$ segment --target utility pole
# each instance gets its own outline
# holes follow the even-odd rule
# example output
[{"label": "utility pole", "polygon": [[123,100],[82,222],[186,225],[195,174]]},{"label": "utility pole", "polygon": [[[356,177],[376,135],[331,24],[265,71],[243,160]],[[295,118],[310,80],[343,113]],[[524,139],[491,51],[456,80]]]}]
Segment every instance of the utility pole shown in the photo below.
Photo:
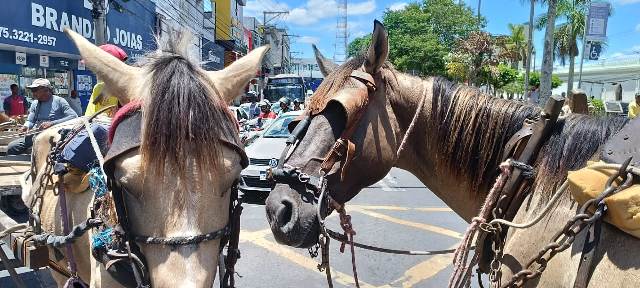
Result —
[{"label": "utility pole", "polygon": [[291,70],[291,42],[289,37],[301,37],[298,35],[288,34],[284,33],[286,34],[282,34],[282,36],[281,41],[283,45],[280,47],[282,47],[281,58],[281,67],[284,71],[284,42],[284,37],[288,37],[289,38],[288,45],[289,59],[287,67],[288,66],[287,70],[290,72]]},{"label": "utility pole", "polygon": [[95,45],[101,45],[107,43],[107,35],[106,12],[106,0],[91,0],[92,6],[93,6],[92,13],[92,17],[94,21],[95,31]]}]

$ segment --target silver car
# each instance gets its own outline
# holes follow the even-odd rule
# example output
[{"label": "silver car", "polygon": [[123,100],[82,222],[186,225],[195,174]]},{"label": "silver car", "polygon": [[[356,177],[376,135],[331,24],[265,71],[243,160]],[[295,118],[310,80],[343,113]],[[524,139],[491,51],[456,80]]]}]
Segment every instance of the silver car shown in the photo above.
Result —
[{"label": "silver car", "polygon": [[293,111],[281,115],[266,128],[260,137],[255,140],[252,144],[245,148],[245,150],[249,158],[249,166],[242,171],[240,179],[239,188],[243,193],[252,192],[256,192],[266,196],[273,189],[272,184],[266,178],[268,168],[277,166],[279,158],[286,145],[286,140],[289,135],[288,124],[297,117],[302,114],[302,111]]}]

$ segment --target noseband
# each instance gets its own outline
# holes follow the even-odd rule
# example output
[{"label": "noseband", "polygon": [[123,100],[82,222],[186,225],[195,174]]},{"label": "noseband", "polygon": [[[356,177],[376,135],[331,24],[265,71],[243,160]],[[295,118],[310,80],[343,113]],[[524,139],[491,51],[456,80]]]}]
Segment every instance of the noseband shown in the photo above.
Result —
[{"label": "noseband", "polygon": [[[134,284],[138,287],[150,287],[150,276],[145,264],[144,256],[138,246],[139,243],[151,245],[167,245],[173,250],[180,246],[195,245],[215,239],[222,239],[219,248],[220,257],[224,256],[222,252],[227,243],[229,244],[225,260],[225,270],[220,287],[234,287],[234,265],[240,256],[238,247],[240,227],[241,203],[238,199],[237,184],[232,186],[230,198],[228,223],[221,229],[204,234],[182,237],[165,237],[141,235],[135,233],[130,224],[125,198],[126,188],[119,184],[114,175],[115,165],[114,160],[131,151],[139,150],[141,142],[141,128],[142,112],[138,109],[124,116],[121,121],[114,122],[115,127],[111,128],[113,137],[111,146],[105,158],[104,170],[106,174],[117,221],[116,225],[112,228],[120,245],[107,247],[97,251],[94,247],[93,255],[100,261],[104,263],[106,268],[117,281],[126,286]],[[247,158],[243,149],[228,141],[221,139],[222,143],[232,148],[241,155],[243,168],[247,166]],[[121,267],[109,268],[121,260],[130,264]],[[92,214],[96,213],[96,204],[94,203]],[[132,283],[132,278],[136,280]]]},{"label": "noseband", "polygon": [[316,116],[317,114],[311,116],[307,115],[297,124],[286,141],[286,146],[281,155],[277,167],[270,170],[268,177],[276,183],[295,185],[301,185],[313,193],[315,200],[318,204],[318,217],[321,222],[330,212],[333,206],[339,205],[331,195],[331,191],[327,191],[327,183],[326,177],[332,168],[337,162],[341,162],[340,171],[340,180],[343,181],[349,166],[355,155],[356,146],[351,140],[360,120],[369,104],[371,95],[377,88],[374,80],[371,74],[364,72],[364,69],[356,69],[348,76],[366,85],[367,89],[367,93],[356,93],[350,97],[361,97],[362,104],[351,119],[347,114],[348,123],[341,135],[336,141],[322,160],[318,174],[320,176],[315,176],[304,173],[299,167],[293,167],[288,165],[284,165],[290,150],[294,145],[303,139],[311,123],[312,118]]}]

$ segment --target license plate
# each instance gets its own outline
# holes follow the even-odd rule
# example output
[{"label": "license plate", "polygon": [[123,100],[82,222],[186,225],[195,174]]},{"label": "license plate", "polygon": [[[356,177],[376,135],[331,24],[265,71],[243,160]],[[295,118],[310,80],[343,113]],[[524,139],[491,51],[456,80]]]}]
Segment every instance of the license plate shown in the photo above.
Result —
[{"label": "license plate", "polygon": [[260,174],[259,179],[262,180],[266,180],[267,177],[266,172],[267,171],[260,171]]}]

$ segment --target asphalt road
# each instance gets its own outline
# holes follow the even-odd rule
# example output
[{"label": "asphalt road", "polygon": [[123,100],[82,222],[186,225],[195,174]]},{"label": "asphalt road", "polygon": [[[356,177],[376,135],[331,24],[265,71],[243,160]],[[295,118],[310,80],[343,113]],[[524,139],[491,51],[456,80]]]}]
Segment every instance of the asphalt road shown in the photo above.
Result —
[{"label": "asphalt road", "polygon": [[[352,222],[357,233],[354,240],[372,245],[405,250],[435,250],[453,248],[459,242],[466,227],[466,223],[454,213],[413,176],[405,171],[394,169],[383,180],[364,190],[347,205],[347,212],[352,215]],[[253,201],[245,205],[242,217],[242,228],[240,248],[242,256],[236,267],[238,274],[236,281],[237,287],[259,288],[264,287],[327,287],[325,275],[316,269],[319,259],[311,259],[306,249],[297,249],[277,244],[271,234],[266,220],[264,204],[252,197]],[[422,256],[409,256],[382,254],[356,248],[356,259],[361,287],[445,287],[452,270],[452,255]],[[334,287],[355,287],[353,280],[350,253],[340,254],[338,242],[332,241],[330,256]],[[19,272],[31,279],[26,279],[28,287],[50,287],[51,282],[46,270],[40,271],[40,277],[28,272],[24,267]],[[4,270],[0,274],[0,287],[12,287],[11,281]],[[333,216],[328,218],[328,224],[333,230],[340,231],[337,217]]]},{"label": "asphalt road", "polygon": [[[364,243],[397,249],[416,250],[435,250],[453,248],[459,242],[466,227],[466,223],[452,211],[413,176],[405,171],[394,169],[381,181],[363,191],[348,204],[347,212],[352,215],[352,222],[357,233],[355,240]],[[316,269],[319,258],[311,259],[306,249],[297,249],[277,244],[271,234],[266,220],[264,206],[257,203],[246,205],[243,213],[240,249],[243,252],[236,269],[240,276],[236,281],[238,287],[327,287],[325,275]],[[382,254],[356,248],[356,259],[361,287],[446,287],[452,268],[452,255],[422,256],[407,256]],[[350,253],[340,254],[337,242],[332,240],[331,251],[331,263],[334,283],[335,287],[354,287],[353,282]],[[330,217],[328,223],[333,230],[340,231],[337,217]]]}]

